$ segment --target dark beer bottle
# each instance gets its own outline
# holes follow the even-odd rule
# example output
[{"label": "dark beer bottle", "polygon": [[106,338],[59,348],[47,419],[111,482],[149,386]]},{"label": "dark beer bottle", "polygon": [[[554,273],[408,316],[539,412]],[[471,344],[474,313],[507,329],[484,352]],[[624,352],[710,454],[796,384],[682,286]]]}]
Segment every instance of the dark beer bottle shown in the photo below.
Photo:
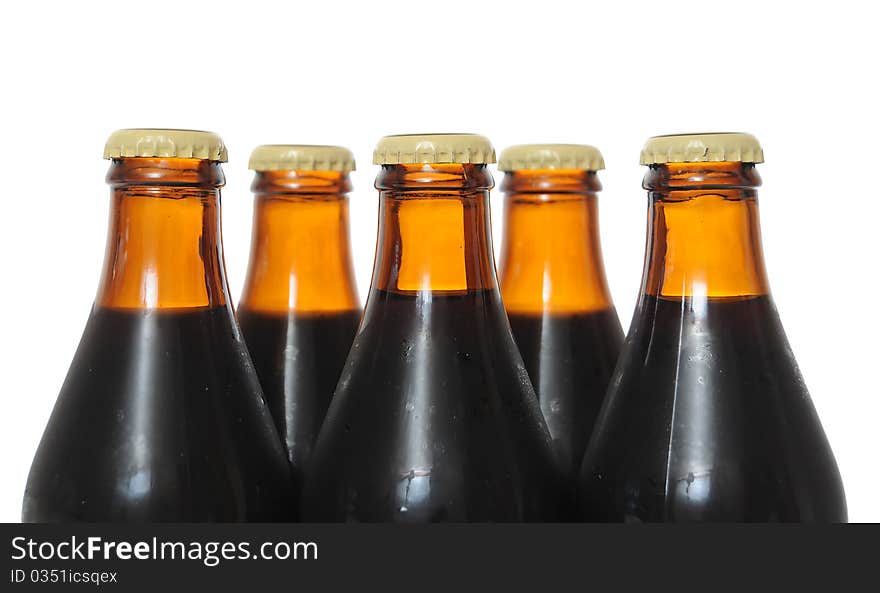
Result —
[{"label": "dark beer bottle", "polygon": [[122,130],[110,136],[103,155],[112,160],[107,179],[112,188],[109,234],[103,271],[97,297],[81,341],[33,461],[24,497],[22,520],[32,522],[96,521],[101,522],[160,521],[264,521],[288,519],[294,509],[288,465],[234,317],[227,287],[220,232],[220,187],[225,183],[220,163],[226,161],[226,149],[218,136],[204,131]]},{"label": "dark beer bottle", "polygon": [[374,163],[383,166],[375,184],[380,193],[380,227],[372,285],[360,327],[316,445],[303,492],[304,519],[323,521],[428,522],[514,521],[552,518],[556,512],[558,480],[547,431],[521,359],[514,343],[500,297],[492,254],[488,200],[493,181],[486,164],[494,162],[494,150],[484,137],[466,134],[390,136],[381,140],[374,154]]},{"label": "dark beer bottle", "polygon": [[355,284],[349,240],[348,192],[352,189],[349,174],[354,168],[354,157],[345,147],[278,145],[257,147],[250,158],[250,168],[256,172],[252,188],[255,193],[252,245],[247,278],[237,315],[275,424],[286,447],[296,489],[300,488],[304,470],[357,329],[360,316],[360,305]]},{"label": "dark beer bottle", "polygon": [[573,516],[575,483],[590,432],[602,402],[623,341],[623,332],[606,283],[599,238],[597,193],[602,189],[596,173],[605,167],[598,149],[581,145],[521,145],[503,150],[497,167],[506,173],[501,187],[505,194],[505,219],[503,248],[500,267],[501,291],[514,336],[535,389],[556,451],[568,479],[569,511]]},{"label": "dark beer bottle", "polygon": [[649,224],[642,293],[614,376],[582,464],[581,503],[586,519],[604,521],[658,521],[841,522],[847,519],[845,499],[838,468],[786,338],[769,291],[762,251],[756,188],[761,184],[755,165],[764,161],[758,140],[747,134],[699,134],[652,138],[642,151],[641,162],[650,167],[643,182],[649,198]]}]

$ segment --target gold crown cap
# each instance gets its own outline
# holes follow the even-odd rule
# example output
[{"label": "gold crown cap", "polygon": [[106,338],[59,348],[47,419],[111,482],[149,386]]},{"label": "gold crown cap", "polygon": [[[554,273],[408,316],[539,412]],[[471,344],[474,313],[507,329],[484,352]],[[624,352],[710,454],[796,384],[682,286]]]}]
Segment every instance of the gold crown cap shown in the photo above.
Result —
[{"label": "gold crown cap", "polygon": [[373,155],[373,164],[382,165],[409,164],[443,164],[448,163],[471,164],[487,164],[496,162],[495,151],[491,143],[486,137],[476,134],[411,134],[387,136],[379,141]]},{"label": "gold crown cap", "polygon": [[170,129],[123,129],[112,132],[105,145],[103,158],[112,159],[138,157],[155,158],[190,158],[224,162],[228,160],[227,150],[221,138],[216,133],[194,130]]},{"label": "gold crown cap", "polygon": [[507,172],[519,170],[556,169],[565,169],[591,171],[598,171],[605,168],[604,160],[599,150],[593,146],[573,144],[527,144],[508,147],[502,151],[498,163],[498,169]]},{"label": "gold crown cap", "polygon": [[729,162],[760,163],[764,162],[763,149],[755,136],[744,133],[699,133],[658,136],[648,139],[641,152],[639,164],[646,165],[673,163],[714,162]]},{"label": "gold crown cap", "polygon": [[289,145],[264,145],[256,147],[251,154],[248,167],[253,171],[336,171],[347,172],[354,171],[356,167],[354,155],[349,149],[338,146],[310,145]]}]

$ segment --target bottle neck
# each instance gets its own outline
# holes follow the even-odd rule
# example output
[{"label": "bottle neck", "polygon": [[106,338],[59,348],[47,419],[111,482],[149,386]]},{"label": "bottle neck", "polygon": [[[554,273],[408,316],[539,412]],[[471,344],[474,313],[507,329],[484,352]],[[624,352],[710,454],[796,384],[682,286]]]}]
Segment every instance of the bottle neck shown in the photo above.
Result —
[{"label": "bottle neck", "polygon": [[720,162],[716,163],[675,163],[651,166],[642,184],[649,194],[649,221],[643,290],[644,294],[662,297],[736,297],[764,295],[769,293],[761,242],[756,188],[762,183],[753,164]]},{"label": "bottle neck", "polygon": [[497,283],[492,253],[489,208],[489,191],[494,183],[486,165],[433,164],[384,166],[376,181],[376,187],[380,192],[379,236],[372,289],[408,294],[425,293],[458,293],[474,290],[497,289]]},{"label": "bottle neck", "polygon": [[251,189],[255,192],[252,242],[248,272],[239,308],[268,313],[300,312],[311,313],[350,311],[360,308],[354,275],[349,235],[349,210],[347,193],[352,189],[348,173],[329,171],[272,171],[257,173]]},{"label": "bottle neck", "polygon": [[220,187],[225,183],[220,163],[196,159],[138,158],[113,160],[106,179],[112,188],[111,214],[104,267],[96,301],[99,306],[117,308],[156,309],[224,306],[229,301],[222,251],[220,216]]},{"label": "bottle neck", "polygon": [[602,187],[595,172],[571,170],[536,170],[507,173],[501,188],[506,193],[504,236],[500,270],[502,294],[507,312],[531,314],[553,313],[564,314],[592,312],[609,309],[612,305],[603,264],[598,227],[598,192]]}]

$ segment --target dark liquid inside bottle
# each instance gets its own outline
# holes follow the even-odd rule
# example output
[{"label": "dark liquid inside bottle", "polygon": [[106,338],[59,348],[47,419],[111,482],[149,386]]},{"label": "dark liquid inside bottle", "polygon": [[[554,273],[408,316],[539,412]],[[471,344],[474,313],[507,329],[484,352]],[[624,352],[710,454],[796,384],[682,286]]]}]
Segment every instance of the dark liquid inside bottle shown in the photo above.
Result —
[{"label": "dark liquid inside bottle", "polygon": [[24,502],[23,519],[30,522],[103,521],[195,522],[200,521],[267,521],[288,519],[296,503],[290,499],[288,476],[254,374],[241,361],[249,356],[227,307],[178,310],[123,310],[95,306],[33,463]]},{"label": "dark liquid inside bottle", "polygon": [[[544,437],[529,410],[535,401],[522,401],[523,394],[532,394],[523,367],[510,363],[518,358],[496,290],[469,290],[464,294],[413,296],[373,289],[370,296],[364,324],[355,341],[313,458],[313,468],[303,496],[309,520],[448,522],[485,521],[513,521],[546,517],[557,486],[552,477],[537,472],[548,468],[541,444]],[[369,443],[369,451],[363,451],[363,443]]]},{"label": "dark liquid inside bottle", "polygon": [[260,313],[239,309],[238,320],[263,388],[264,396],[283,442],[286,446],[296,489],[300,488],[305,463],[309,458],[359,324],[360,311],[319,314],[282,314]]},{"label": "dark liquid inside bottle", "polygon": [[584,509],[587,520],[616,521],[846,521],[846,506],[837,468],[769,296],[699,299],[643,296],[635,315],[635,322],[620,367],[627,369],[612,388],[614,395],[600,418],[584,464]]},{"label": "dark liquid inside bottle", "polygon": [[575,486],[576,478],[592,428],[601,406],[623,342],[623,335],[616,311],[611,309],[593,313],[533,315],[517,313],[508,313],[513,334],[538,397],[542,411],[553,441],[554,450],[569,480],[566,496],[565,518],[572,519],[575,515]]}]

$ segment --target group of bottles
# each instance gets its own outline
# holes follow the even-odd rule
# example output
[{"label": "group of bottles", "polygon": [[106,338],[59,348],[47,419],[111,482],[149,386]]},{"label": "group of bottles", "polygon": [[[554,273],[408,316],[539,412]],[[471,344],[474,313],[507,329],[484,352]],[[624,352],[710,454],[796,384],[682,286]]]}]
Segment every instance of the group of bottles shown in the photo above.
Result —
[{"label": "group of bottles", "polygon": [[379,171],[379,230],[371,288],[362,314],[354,282],[347,203],[354,158],[345,148],[322,146],[262,146],[251,156],[255,198],[251,256],[243,294],[236,312],[227,287],[220,229],[220,198],[226,149],[216,134],[176,130],[124,130],[112,134],[105,149],[112,189],[110,227],[102,279],[88,324],[34,459],[23,500],[24,521],[292,521],[455,522],[494,521],[846,521],[846,506],[838,469],[779,322],[768,288],[761,249],[756,192],[762,148],[747,134],[700,134],[650,138],[642,153],[650,217],[641,294],[626,341],[606,284],[598,233],[599,151],[586,145],[528,145],[506,149],[499,160],[505,198],[504,244],[498,283],[491,242],[489,200],[495,151],[485,137],[461,133],[383,137],[373,155]]}]

